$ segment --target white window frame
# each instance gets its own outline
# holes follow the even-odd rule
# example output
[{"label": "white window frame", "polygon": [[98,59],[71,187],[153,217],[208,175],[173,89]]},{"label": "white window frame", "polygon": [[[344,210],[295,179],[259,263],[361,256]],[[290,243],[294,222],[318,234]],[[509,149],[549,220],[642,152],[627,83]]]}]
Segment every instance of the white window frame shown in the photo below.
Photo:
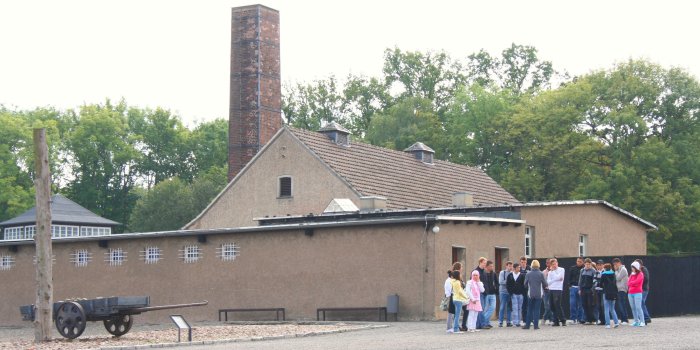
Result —
[{"label": "white window frame", "polygon": [[106,260],[110,266],[121,266],[126,260],[126,252],[121,248],[111,248],[105,253],[107,258]]},{"label": "white window frame", "polygon": [[238,256],[240,252],[239,250],[239,246],[232,242],[230,243],[225,243],[220,245],[217,249],[217,254],[219,258],[223,261],[234,261]]},{"label": "white window frame", "polygon": [[588,235],[586,234],[580,234],[579,236],[578,249],[579,256],[582,257],[587,256],[588,252],[587,251]]},{"label": "white window frame", "polygon": [[202,254],[203,256],[201,249],[198,245],[186,245],[181,252],[182,256],[181,257],[185,263],[193,263],[197,262],[202,259]]},{"label": "white window frame", "polygon": [[15,226],[17,227],[8,227],[4,229],[4,240],[14,240],[25,239],[24,236],[24,227],[20,226]]},{"label": "white window frame", "polygon": [[525,229],[525,236],[524,243],[525,253],[524,255],[528,258],[532,258],[533,254],[533,247],[534,227],[532,226],[526,226]]},{"label": "white window frame", "polygon": [[147,264],[155,264],[164,257],[162,255],[162,251],[159,247],[155,246],[147,246],[149,247],[145,247],[143,251],[141,252],[143,261]]},{"label": "white window frame", "polygon": [[13,256],[9,255],[3,255],[1,256],[0,257],[0,271],[6,271],[11,269],[14,265],[15,261]]},{"label": "white window frame", "polygon": [[76,267],[84,267],[88,265],[88,264],[92,259],[90,252],[86,249],[78,249],[73,252],[72,255],[71,261],[73,262]]}]

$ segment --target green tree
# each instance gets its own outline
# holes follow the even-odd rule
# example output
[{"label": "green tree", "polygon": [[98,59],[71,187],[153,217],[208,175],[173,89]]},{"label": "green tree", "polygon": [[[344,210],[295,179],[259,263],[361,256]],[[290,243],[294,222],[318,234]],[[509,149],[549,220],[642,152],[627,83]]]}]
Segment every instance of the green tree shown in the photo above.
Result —
[{"label": "green tree", "polygon": [[437,150],[443,148],[441,141],[442,126],[430,100],[413,96],[400,101],[383,113],[376,115],[371,122],[366,139],[372,144],[401,151],[416,142],[422,142],[436,150],[437,157],[442,156]]},{"label": "green tree", "polygon": [[197,125],[190,135],[190,145],[193,156],[193,170],[197,173],[203,172],[213,167],[226,167],[228,156],[228,121],[224,119],[215,119],[215,120]]}]

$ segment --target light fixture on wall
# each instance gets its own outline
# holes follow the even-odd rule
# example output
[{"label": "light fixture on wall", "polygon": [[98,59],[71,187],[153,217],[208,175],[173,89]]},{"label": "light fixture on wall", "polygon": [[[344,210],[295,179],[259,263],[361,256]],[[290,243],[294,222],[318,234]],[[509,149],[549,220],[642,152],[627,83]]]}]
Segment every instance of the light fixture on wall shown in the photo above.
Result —
[{"label": "light fixture on wall", "polygon": [[436,225],[434,225],[431,230],[432,230],[432,232],[436,234],[439,233],[440,229],[440,227]]}]

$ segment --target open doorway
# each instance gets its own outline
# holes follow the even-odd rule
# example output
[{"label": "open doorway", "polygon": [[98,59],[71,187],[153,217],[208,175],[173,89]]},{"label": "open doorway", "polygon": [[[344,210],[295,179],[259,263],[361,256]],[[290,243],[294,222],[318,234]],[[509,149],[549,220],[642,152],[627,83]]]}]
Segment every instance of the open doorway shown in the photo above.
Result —
[{"label": "open doorway", "polygon": [[463,267],[462,272],[463,270],[463,276],[462,277],[464,281],[464,272],[466,269],[466,247],[452,246],[452,265],[456,262],[460,262],[461,263]]},{"label": "open doorway", "polygon": [[497,247],[495,249],[494,261],[495,265],[495,269],[498,273],[499,272],[505,268],[505,264],[509,259],[509,248]]}]

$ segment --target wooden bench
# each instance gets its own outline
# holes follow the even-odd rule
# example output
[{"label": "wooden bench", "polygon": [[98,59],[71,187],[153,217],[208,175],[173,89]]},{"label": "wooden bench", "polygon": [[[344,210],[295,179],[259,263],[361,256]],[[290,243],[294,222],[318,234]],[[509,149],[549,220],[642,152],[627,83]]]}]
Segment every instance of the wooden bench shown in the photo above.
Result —
[{"label": "wooden bench", "polygon": [[282,321],[286,320],[285,312],[285,308],[240,308],[238,309],[219,309],[218,311],[219,315],[218,316],[220,322],[222,318],[222,313],[224,316],[224,320],[228,322],[228,313],[239,312],[255,312],[274,311],[276,314],[276,320],[279,321],[280,319],[280,314],[281,312]]},{"label": "wooden bench", "polygon": [[326,319],[326,312],[331,311],[329,312],[344,311],[378,311],[378,320],[382,322],[382,313],[384,317],[384,321],[387,321],[387,307],[345,307],[343,308],[317,308],[317,320],[321,320],[321,313],[323,316],[323,321],[327,320]]}]

